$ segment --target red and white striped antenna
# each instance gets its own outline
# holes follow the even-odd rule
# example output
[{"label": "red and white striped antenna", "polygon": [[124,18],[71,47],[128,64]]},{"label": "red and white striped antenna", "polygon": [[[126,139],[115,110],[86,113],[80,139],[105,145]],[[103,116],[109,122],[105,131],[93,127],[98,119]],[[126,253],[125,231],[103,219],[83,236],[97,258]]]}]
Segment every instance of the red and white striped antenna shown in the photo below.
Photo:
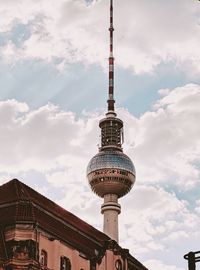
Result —
[{"label": "red and white striped antenna", "polygon": [[114,102],[115,104],[114,95],[114,65],[113,48],[113,34],[114,30],[113,25],[113,0],[110,0],[110,26],[109,30],[110,34],[110,47],[109,64],[109,94],[107,102],[108,102],[108,112],[112,111],[113,113],[114,111]]}]

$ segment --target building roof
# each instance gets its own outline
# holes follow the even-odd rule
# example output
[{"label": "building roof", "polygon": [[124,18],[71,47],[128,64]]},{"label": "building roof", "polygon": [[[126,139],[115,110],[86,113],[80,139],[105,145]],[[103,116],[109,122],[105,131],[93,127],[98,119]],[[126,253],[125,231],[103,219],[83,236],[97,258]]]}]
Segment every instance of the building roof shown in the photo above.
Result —
[{"label": "building roof", "polygon": [[[51,240],[58,239],[69,244],[90,258],[95,257],[108,247],[108,243],[112,240],[106,235],[55,203],[23,183],[16,179],[14,179],[0,186],[0,245],[1,247],[2,233],[2,228],[10,225],[24,223],[31,223],[47,232],[51,236]],[[135,269],[146,269],[144,266],[128,253],[129,260],[138,268]],[[0,251],[0,257],[4,257],[2,248]],[[123,249],[114,241],[118,248],[123,251]]]},{"label": "building roof", "polygon": [[16,179],[13,179],[0,187],[0,223],[5,225],[15,223],[25,222],[37,223],[39,227],[43,228],[57,238],[64,240],[69,243],[78,247],[82,250],[82,248],[89,249],[85,251],[90,254],[93,250],[101,248],[105,241],[109,240],[108,236],[101,232],[71,213],[23,183]]}]

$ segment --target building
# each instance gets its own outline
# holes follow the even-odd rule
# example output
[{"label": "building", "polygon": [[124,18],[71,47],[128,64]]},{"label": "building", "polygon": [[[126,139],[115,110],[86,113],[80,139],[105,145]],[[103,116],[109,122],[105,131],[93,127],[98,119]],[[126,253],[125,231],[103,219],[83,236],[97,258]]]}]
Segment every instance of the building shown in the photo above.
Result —
[{"label": "building", "polygon": [[100,121],[99,125],[101,129],[101,146],[98,154],[94,156],[88,164],[87,175],[91,188],[96,194],[105,199],[100,211],[104,216],[104,234],[69,212],[54,203],[18,180],[14,179],[0,187],[0,270],[35,270],[39,269],[48,270],[141,270],[148,270],[144,266],[131,255],[128,250],[121,247],[118,243],[118,215],[122,211],[117,199],[128,193],[132,187],[135,181],[135,168],[130,158],[123,153],[122,145],[123,141],[123,121],[116,117],[114,106],[114,68],[113,45],[113,1],[110,0],[110,29],[109,83],[108,104],[108,110],[105,118]]},{"label": "building", "polygon": [[146,270],[146,268],[130,254],[128,250],[122,248],[113,240],[103,233],[97,230],[74,215],[32,189],[18,180],[14,179],[0,187],[0,269],[9,270],[34,270],[38,269],[55,270],[105,270],[109,269],[126,270]]}]

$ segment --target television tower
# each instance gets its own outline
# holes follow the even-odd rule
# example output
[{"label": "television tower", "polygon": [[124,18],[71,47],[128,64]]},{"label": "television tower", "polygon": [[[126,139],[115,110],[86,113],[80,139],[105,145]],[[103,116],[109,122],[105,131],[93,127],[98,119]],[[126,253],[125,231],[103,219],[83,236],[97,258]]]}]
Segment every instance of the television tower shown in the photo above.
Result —
[{"label": "television tower", "polygon": [[101,130],[101,145],[99,149],[99,153],[94,156],[90,161],[87,168],[87,177],[92,190],[100,197],[104,198],[104,202],[101,207],[101,212],[104,217],[104,222],[103,229],[104,233],[111,237],[113,239],[118,242],[118,216],[121,211],[121,207],[117,200],[127,194],[131,189],[135,181],[135,168],[130,158],[123,153],[122,145],[123,143],[123,122],[117,117],[114,106],[115,102],[114,97],[114,68],[113,45],[113,34],[114,30],[113,25],[113,1],[110,0],[110,25],[109,29],[110,35],[110,44],[109,67],[109,87],[107,104],[108,102],[108,110],[105,117],[98,123]]}]

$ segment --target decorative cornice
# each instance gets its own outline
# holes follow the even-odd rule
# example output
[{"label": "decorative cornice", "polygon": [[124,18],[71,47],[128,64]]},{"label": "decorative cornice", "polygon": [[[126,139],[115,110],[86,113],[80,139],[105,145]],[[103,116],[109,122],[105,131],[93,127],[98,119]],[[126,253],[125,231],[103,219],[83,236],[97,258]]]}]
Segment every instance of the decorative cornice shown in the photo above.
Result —
[{"label": "decorative cornice", "polygon": [[99,250],[99,252],[97,252],[96,256],[92,258],[93,261],[99,264],[101,264],[102,260],[105,255],[107,250],[113,251],[114,255],[119,255],[123,258],[121,259],[126,259],[130,256],[129,251],[130,250],[121,248],[115,240],[109,239],[111,240],[105,241],[105,242],[102,248],[102,249]]}]

